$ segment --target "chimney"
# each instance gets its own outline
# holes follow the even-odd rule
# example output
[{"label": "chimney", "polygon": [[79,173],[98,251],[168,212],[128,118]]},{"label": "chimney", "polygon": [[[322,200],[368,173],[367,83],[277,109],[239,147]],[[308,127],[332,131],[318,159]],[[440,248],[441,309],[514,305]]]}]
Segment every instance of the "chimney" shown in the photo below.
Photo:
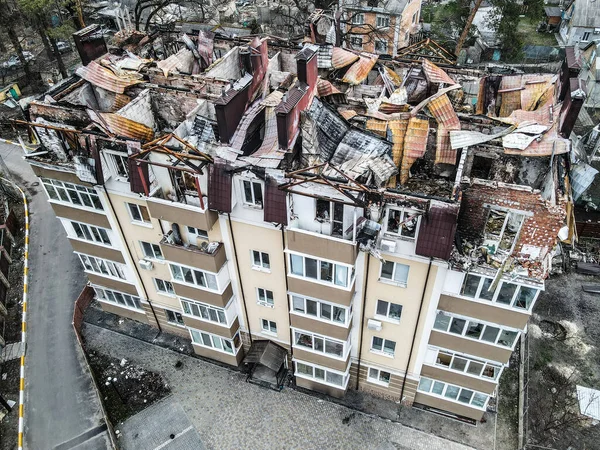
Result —
[{"label": "chimney", "polygon": [[580,111],[585,101],[586,97],[584,82],[577,78],[571,78],[568,83],[569,89],[563,102],[561,110],[559,126],[559,133],[565,138],[569,138],[578,117]]},{"label": "chimney", "polygon": [[297,66],[297,72],[298,80],[302,83],[304,83],[314,88],[318,75],[317,59],[316,56],[318,47],[310,45],[306,45],[302,50],[300,50],[296,56]]},{"label": "chimney", "polygon": [[249,97],[250,85],[252,78],[249,74],[235,83],[232,89],[227,90],[223,95],[214,102],[217,124],[221,143],[228,144],[233,136],[241,120],[246,108]]},{"label": "chimney", "polygon": [[251,58],[251,50],[247,48],[241,48],[239,52],[240,55],[241,65],[245,73],[247,73],[252,74],[253,72]]},{"label": "chimney", "polygon": [[106,44],[99,24],[92,24],[72,34],[78,52],[83,65],[86,66],[92,61],[105,54],[108,52]]}]

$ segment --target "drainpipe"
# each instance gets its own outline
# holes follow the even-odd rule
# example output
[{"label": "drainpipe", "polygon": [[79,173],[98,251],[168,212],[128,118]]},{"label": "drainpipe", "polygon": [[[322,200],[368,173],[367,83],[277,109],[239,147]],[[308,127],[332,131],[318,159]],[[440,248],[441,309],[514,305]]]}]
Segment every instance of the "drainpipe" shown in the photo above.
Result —
[{"label": "drainpipe", "polygon": [[400,402],[402,402],[405,388],[405,384],[413,351],[416,338],[424,301],[426,290],[428,286],[429,281],[429,277],[433,259],[431,256],[430,259],[425,282],[424,285],[420,304],[416,323],[413,335],[411,346],[403,379],[401,391],[400,396]]},{"label": "drainpipe", "polygon": [[359,353],[358,354],[357,370],[356,389],[357,391],[359,388],[359,377],[361,362],[362,348],[362,344],[364,332],[364,326],[366,306],[367,288],[368,286],[369,270],[371,255],[367,251],[367,262],[365,272],[365,282],[363,298],[362,307],[360,327],[360,336],[358,346]]},{"label": "drainpipe", "polygon": [[247,312],[246,303],[241,274],[236,246],[234,236],[231,220],[230,213],[227,213],[228,219],[229,229],[231,236],[232,245],[234,253],[234,257],[240,283],[240,292],[242,297],[242,301],[244,312],[245,319],[248,330],[248,334],[250,341],[251,346],[253,342],[250,327],[250,325]]},{"label": "drainpipe", "polygon": [[[112,213],[115,218],[127,250],[127,252],[132,262],[132,266],[133,266],[136,272],[145,296],[148,303],[150,307],[156,322],[158,328],[160,333],[162,333],[162,329],[158,320],[156,313],[150,300],[148,294],[141,277],[139,270],[136,265],[130,248],[123,234],[121,224],[117,215],[115,212],[114,207],[107,190],[105,184],[102,184],[103,188],[109,203]],[[162,232],[162,225],[161,230]]]},{"label": "drainpipe", "polygon": [[289,289],[287,275],[288,268],[287,267],[287,260],[285,252],[285,239],[284,226],[282,223],[281,228],[281,233],[283,254],[284,266],[285,281],[286,287],[286,299],[288,306],[289,336],[290,334],[290,357],[293,358],[293,334],[291,326],[291,312],[289,298],[288,293]]}]

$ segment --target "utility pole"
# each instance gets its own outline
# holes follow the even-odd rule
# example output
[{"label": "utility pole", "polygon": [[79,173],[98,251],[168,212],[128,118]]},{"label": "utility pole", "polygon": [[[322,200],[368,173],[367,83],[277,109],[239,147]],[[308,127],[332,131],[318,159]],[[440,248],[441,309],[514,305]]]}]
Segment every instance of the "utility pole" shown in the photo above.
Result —
[{"label": "utility pole", "polygon": [[[457,43],[454,54],[458,57],[460,52],[461,51],[470,29],[475,16],[477,12],[483,1],[484,0],[475,0],[475,4],[468,17],[465,26]],[[466,0],[470,2],[470,0]]]}]

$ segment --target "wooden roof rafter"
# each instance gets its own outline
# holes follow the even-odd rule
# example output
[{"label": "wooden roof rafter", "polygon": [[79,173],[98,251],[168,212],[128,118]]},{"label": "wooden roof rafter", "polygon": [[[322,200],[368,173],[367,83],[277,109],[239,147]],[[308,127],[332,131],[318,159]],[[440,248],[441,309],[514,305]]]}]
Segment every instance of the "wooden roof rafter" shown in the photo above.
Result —
[{"label": "wooden roof rafter", "polygon": [[456,57],[449,52],[431,38],[426,39],[399,50],[396,58],[409,60],[414,62],[419,61],[425,58],[438,61],[435,62],[442,62],[446,64],[452,65],[456,64]]}]

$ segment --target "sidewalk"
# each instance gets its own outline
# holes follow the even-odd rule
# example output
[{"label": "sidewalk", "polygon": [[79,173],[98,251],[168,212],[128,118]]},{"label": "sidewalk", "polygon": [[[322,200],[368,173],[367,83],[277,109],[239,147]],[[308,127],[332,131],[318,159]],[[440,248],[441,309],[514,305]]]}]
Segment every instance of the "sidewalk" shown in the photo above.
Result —
[{"label": "sidewalk", "polygon": [[[434,450],[465,450],[472,448],[412,429],[391,421],[357,412],[343,406],[290,389],[279,392],[270,391],[245,382],[245,377],[240,373],[105,329],[86,323],[83,332],[88,348],[119,358],[125,358],[135,364],[162,375],[170,385],[174,399],[181,405],[208,449],[295,449],[304,450],[321,449]],[[183,368],[174,368],[177,361],[183,362]],[[118,430],[120,424],[114,424]]]}]

